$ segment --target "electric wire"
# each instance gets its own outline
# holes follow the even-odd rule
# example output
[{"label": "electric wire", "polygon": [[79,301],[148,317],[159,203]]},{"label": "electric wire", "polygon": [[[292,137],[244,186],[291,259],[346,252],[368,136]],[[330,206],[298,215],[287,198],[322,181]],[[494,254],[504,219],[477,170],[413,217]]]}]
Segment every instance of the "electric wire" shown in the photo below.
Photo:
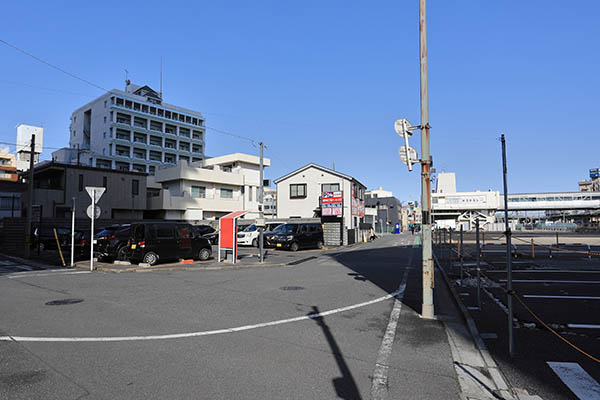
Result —
[{"label": "electric wire", "polygon": [[110,91],[90,81],[80,77],[63,69],[32,54],[0,38],[0,43],[2,43],[9,47],[10,47],[21,53],[26,55],[38,61],[71,77],[78,80],[83,82],[89,85],[104,91]]}]

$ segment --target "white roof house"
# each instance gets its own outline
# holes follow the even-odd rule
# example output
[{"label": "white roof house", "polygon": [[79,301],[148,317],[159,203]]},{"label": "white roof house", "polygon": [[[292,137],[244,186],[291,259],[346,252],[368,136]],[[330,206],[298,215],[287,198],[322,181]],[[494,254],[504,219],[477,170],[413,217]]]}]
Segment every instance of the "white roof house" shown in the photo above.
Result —
[{"label": "white roof house", "polygon": [[[316,164],[310,163],[275,180],[277,187],[277,218],[310,218],[320,216],[320,198],[323,192],[330,191],[343,191],[343,216],[344,226],[350,229],[357,227],[364,215],[364,194],[366,187],[353,177]],[[357,202],[362,204],[362,207],[352,207],[353,199]]]}]

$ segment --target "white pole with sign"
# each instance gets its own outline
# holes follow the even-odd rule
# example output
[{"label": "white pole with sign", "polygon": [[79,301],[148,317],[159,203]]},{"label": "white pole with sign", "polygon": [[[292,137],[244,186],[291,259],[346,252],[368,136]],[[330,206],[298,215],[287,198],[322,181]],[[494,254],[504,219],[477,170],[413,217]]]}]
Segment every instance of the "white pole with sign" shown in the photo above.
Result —
[{"label": "white pole with sign", "polygon": [[103,187],[86,187],[86,190],[91,197],[92,201],[91,207],[88,208],[87,213],[91,220],[91,225],[90,248],[90,271],[94,270],[93,262],[94,258],[93,256],[94,240],[94,221],[100,216],[99,207],[96,206],[96,202],[100,199],[106,189]]}]

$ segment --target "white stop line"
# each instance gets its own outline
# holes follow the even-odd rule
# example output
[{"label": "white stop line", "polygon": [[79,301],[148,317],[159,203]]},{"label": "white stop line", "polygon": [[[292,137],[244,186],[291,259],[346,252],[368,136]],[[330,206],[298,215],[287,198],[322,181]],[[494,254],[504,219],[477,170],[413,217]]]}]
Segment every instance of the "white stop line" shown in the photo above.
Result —
[{"label": "white stop line", "polygon": [[0,341],[35,342],[106,342],[139,341],[177,339],[231,333],[296,322],[306,320],[319,318],[367,306],[393,298],[399,295],[403,294],[405,285],[401,285],[399,289],[387,295],[369,301],[327,311],[319,313],[313,314],[250,325],[215,330],[159,335],[137,336],[103,337],[38,337],[16,336],[0,336]]}]

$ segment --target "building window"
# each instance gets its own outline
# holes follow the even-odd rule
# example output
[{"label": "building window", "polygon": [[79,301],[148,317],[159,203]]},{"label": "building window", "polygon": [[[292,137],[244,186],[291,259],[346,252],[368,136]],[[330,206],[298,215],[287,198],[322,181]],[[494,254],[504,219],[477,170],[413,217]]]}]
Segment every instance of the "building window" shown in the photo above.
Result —
[{"label": "building window", "polygon": [[132,182],[132,195],[139,195],[139,180],[133,179]]},{"label": "building window", "polygon": [[156,170],[155,166],[149,166],[149,174],[152,176],[156,175],[155,174],[155,170]]},{"label": "building window", "polygon": [[83,190],[84,181],[83,174],[81,174],[79,175],[78,190],[80,192],[84,191]]},{"label": "building window", "polygon": [[335,183],[333,184],[322,184],[322,192],[328,192],[335,191],[339,191],[339,183]]},{"label": "building window", "polygon": [[248,199],[251,203],[253,201],[253,197],[252,195],[253,191],[253,187],[250,186],[248,192]]},{"label": "building window", "polygon": [[[104,104],[104,108],[108,107],[107,106],[107,102],[105,99]],[[105,123],[106,121],[106,116],[105,118]]]},{"label": "building window", "polygon": [[104,123],[106,123],[106,116],[104,116],[103,119]]},{"label": "building window", "polygon": [[291,199],[298,198],[306,198],[306,184],[290,184],[290,197]]},{"label": "building window", "polygon": [[206,187],[200,186],[192,186],[191,188],[191,192],[192,198],[205,198],[206,196]]},{"label": "building window", "polygon": [[104,176],[103,179],[103,185],[101,185],[105,188],[107,188],[107,176]]},{"label": "building window", "polygon": [[232,199],[233,197],[233,190],[231,189],[220,188],[220,197],[226,199]]}]

